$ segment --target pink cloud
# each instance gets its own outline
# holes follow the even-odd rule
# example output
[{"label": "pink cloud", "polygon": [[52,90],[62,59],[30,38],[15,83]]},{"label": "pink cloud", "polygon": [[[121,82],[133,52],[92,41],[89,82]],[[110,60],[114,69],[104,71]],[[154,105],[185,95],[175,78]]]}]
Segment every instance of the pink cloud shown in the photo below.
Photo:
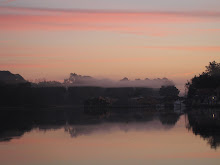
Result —
[{"label": "pink cloud", "polygon": [[169,76],[171,77],[187,77],[195,74],[195,72],[187,72],[185,73],[176,73]]},{"label": "pink cloud", "polygon": [[176,50],[191,51],[220,51],[220,46],[146,46],[142,48],[150,49],[154,49],[167,50]]},{"label": "pink cloud", "polygon": [[15,7],[0,7],[1,11],[5,11],[16,12],[26,14],[28,13],[31,14],[37,13],[37,15],[42,14],[48,14],[52,15],[63,14],[71,14],[69,15],[76,14],[104,14],[129,15],[153,15],[151,16],[157,15],[162,16],[160,15],[173,16],[192,17],[216,17],[216,18],[220,17],[220,12],[218,11],[145,11],[125,10],[98,10],[90,9],[92,10],[78,9],[67,9],[39,8],[35,8]]},{"label": "pink cloud", "polygon": [[11,63],[3,64],[5,63],[0,63],[0,69],[16,68],[20,68],[24,69],[29,68],[56,68],[60,67],[65,68],[72,67],[74,63],[74,66],[78,65],[87,64],[92,64],[96,63],[97,64],[102,63],[100,64],[106,63],[110,64],[111,63],[122,63],[133,62],[154,61],[158,61],[162,59],[158,57],[127,57],[125,58],[121,57],[117,57],[115,58],[99,58],[81,59],[73,59],[75,60],[67,59],[57,59],[49,60],[36,59],[34,63]]},{"label": "pink cloud", "polygon": [[184,73],[185,76],[192,75],[196,73],[194,72],[187,72],[189,73]]},{"label": "pink cloud", "polygon": [[174,33],[176,32],[171,29],[159,28],[149,28],[148,24],[155,24],[168,23],[173,24],[178,23],[193,23],[197,22],[218,21],[220,16],[220,12],[156,12],[140,12],[122,11],[82,10],[67,10],[45,9],[18,8],[12,8],[0,7],[0,30],[24,31],[31,30],[65,30],[88,31],[90,30],[95,31],[113,31],[130,33],[137,34],[143,34],[155,36],[161,36]]},{"label": "pink cloud", "polygon": [[121,57],[118,57],[114,58],[103,58],[83,59],[67,60],[59,60],[56,62],[61,62],[68,63],[72,62],[89,63],[93,62],[96,63],[115,63],[120,62],[118,63],[126,62],[130,62],[147,61],[156,61],[161,60],[161,57],[123,57],[125,58]]},{"label": "pink cloud", "polygon": [[197,31],[208,32],[220,32],[220,29],[196,29]]},{"label": "pink cloud", "polygon": [[48,65],[34,64],[0,64],[0,68],[47,68],[48,66]]}]

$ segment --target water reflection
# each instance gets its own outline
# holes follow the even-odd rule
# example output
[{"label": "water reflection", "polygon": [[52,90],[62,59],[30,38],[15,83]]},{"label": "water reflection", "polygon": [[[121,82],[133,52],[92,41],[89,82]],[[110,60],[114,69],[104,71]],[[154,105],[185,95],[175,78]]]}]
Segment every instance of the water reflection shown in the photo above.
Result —
[{"label": "water reflection", "polygon": [[117,129],[126,132],[134,130],[137,131],[160,130],[169,130],[173,128],[183,114],[186,122],[186,128],[191,131],[196,135],[199,135],[206,140],[212,148],[216,148],[220,146],[220,114],[218,110],[192,110],[184,114],[180,111],[167,110],[161,111],[141,110],[125,112],[126,111],[117,111],[119,112],[112,111],[106,114],[92,115],[83,113],[82,107],[71,108],[31,109],[12,109],[2,110],[0,113],[0,141],[9,141],[15,138],[20,138],[27,132],[37,129],[41,131],[56,130],[61,128],[72,137],[76,138],[80,136],[93,134],[100,131],[104,131],[108,133]]},{"label": "water reflection", "polygon": [[220,146],[220,111],[215,109],[206,109],[200,110],[197,109],[193,110],[188,113],[187,112],[188,120],[187,128],[192,131],[195,135],[199,135],[206,140],[207,140],[211,147],[216,149],[216,148]]}]

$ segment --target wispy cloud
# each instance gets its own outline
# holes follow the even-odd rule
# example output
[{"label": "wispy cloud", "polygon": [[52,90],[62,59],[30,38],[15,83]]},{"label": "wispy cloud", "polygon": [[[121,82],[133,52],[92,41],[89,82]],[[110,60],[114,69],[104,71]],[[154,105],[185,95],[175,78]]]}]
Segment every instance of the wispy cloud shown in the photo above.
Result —
[{"label": "wispy cloud", "polygon": [[48,65],[34,64],[19,64],[15,63],[13,64],[0,64],[0,68],[3,69],[4,69],[7,68],[5,69],[12,68],[46,68],[50,66]]},{"label": "wispy cloud", "polygon": [[141,48],[151,49],[170,50],[176,50],[191,51],[220,51],[220,46],[145,46]]},{"label": "wispy cloud", "polygon": [[184,72],[186,73],[182,72],[184,73],[177,73],[169,75],[169,77],[188,77],[193,75],[197,73],[193,72]]},{"label": "wispy cloud", "polygon": [[16,1],[17,0],[4,0],[6,1],[0,2],[0,4],[5,4]]},{"label": "wispy cloud", "polygon": [[[46,8],[33,8],[15,7],[0,7],[1,10],[4,11],[9,11],[13,12],[14,11],[22,13],[28,13],[26,12],[32,13],[36,12],[40,13],[63,14],[61,13],[70,14],[76,13],[99,14],[113,14],[120,15],[118,14],[125,15],[129,14],[132,15],[157,15],[162,16],[160,15],[173,16],[192,17],[220,17],[220,12],[218,11],[155,11],[135,10],[112,10],[104,9],[106,10],[97,9],[99,10],[91,9],[66,9]],[[16,0],[12,0],[10,1],[14,1]]]},{"label": "wispy cloud", "polygon": [[142,11],[99,10],[76,10],[47,9],[27,8],[5,7],[0,7],[0,30],[12,30],[16,31],[21,30],[64,30],[87,31],[91,30],[94,31],[113,31],[129,33],[136,34],[158,36],[175,33],[175,30],[171,29],[161,28],[148,28],[150,27],[147,25],[167,24],[167,23],[172,24],[191,23],[200,22],[219,21],[220,16],[220,12],[170,12],[156,11],[152,12]]}]

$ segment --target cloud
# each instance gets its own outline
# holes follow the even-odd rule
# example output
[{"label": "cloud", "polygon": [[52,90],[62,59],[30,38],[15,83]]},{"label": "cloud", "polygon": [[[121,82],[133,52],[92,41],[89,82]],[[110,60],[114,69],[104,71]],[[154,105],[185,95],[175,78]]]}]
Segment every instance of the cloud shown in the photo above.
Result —
[{"label": "cloud", "polygon": [[33,64],[0,64],[0,68],[2,69],[15,68],[46,68],[49,66],[47,65]]},{"label": "cloud", "polygon": [[219,52],[220,50],[220,46],[144,46],[143,48],[149,49],[153,49],[168,50],[175,50],[190,51],[215,51]]},{"label": "cloud", "polygon": [[169,76],[170,77],[186,77],[191,76],[197,74],[194,72],[188,72],[184,73],[176,73]]},{"label": "cloud", "polygon": [[8,3],[16,1],[17,0],[6,0],[2,2],[0,2],[0,4],[8,4]]},{"label": "cloud", "polygon": [[214,29],[196,29],[197,31],[208,32],[220,32],[220,29],[216,29],[218,28]]},{"label": "cloud", "polygon": [[139,35],[145,35],[158,36],[171,35],[176,32],[172,29],[157,26],[157,28],[151,27],[148,25],[168,24],[166,23],[173,24],[191,23],[200,22],[219,21],[220,16],[220,12],[170,12],[156,11],[152,12],[142,11],[131,11],[109,10],[79,10],[75,9],[71,10],[51,9],[24,8],[8,7],[0,7],[0,30],[24,31],[33,30],[63,30],[86,31],[111,31],[116,32],[129,33]]},{"label": "cloud", "polygon": [[186,76],[195,74],[195,72],[194,72],[188,72],[183,74]]},{"label": "cloud", "polygon": [[[66,9],[46,8],[35,8],[15,7],[0,7],[1,10],[8,11],[16,11],[22,13],[22,12],[25,13],[29,12],[30,13],[37,13],[58,14],[71,14],[75,13],[98,14],[104,14],[129,15],[127,14],[134,15],[157,15],[162,16],[160,15],[173,16],[192,17],[220,17],[220,12],[218,11],[146,11],[136,10],[138,11],[132,10],[106,10],[108,9],[103,10],[99,9],[100,10],[90,9],[92,10],[84,9]],[[11,0],[14,1],[16,0]]]}]

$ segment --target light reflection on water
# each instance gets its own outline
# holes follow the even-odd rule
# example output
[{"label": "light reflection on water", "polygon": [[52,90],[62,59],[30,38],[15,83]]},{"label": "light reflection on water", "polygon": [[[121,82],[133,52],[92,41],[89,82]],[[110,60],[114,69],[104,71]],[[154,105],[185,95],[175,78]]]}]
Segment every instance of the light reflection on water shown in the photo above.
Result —
[{"label": "light reflection on water", "polygon": [[36,111],[26,110],[14,110],[1,112],[0,147],[0,163],[6,165],[30,165],[75,164],[93,164],[97,165],[105,164],[109,165],[116,164],[216,164],[220,164],[220,151],[218,147],[220,143],[220,131],[219,110],[196,110],[186,113],[169,111],[163,112],[152,112],[112,113],[107,116],[96,116],[86,115],[77,110],[66,109],[64,110],[40,110]]}]

